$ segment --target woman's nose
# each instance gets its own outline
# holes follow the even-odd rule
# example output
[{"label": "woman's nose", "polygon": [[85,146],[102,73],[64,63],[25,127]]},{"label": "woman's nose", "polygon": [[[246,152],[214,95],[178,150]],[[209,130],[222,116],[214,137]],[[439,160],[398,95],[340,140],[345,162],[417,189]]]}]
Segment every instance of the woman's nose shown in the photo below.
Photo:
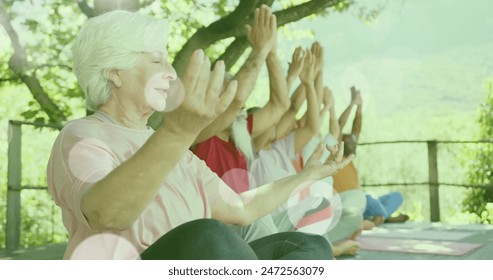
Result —
[{"label": "woman's nose", "polygon": [[167,63],[165,69],[165,71],[163,71],[163,78],[168,80],[172,80],[173,81],[177,79],[177,75],[175,70],[171,64],[169,63]]}]

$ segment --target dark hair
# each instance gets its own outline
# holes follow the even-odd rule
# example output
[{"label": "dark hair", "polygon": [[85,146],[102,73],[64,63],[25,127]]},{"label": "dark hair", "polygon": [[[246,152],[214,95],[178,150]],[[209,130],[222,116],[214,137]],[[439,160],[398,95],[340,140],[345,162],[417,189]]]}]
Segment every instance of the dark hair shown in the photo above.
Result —
[{"label": "dark hair", "polygon": [[353,134],[343,134],[343,138],[342,139],[344,142],[344,156],[346,157],[350,155],[351,154],[356,154],[357,140],[356,136]]}]

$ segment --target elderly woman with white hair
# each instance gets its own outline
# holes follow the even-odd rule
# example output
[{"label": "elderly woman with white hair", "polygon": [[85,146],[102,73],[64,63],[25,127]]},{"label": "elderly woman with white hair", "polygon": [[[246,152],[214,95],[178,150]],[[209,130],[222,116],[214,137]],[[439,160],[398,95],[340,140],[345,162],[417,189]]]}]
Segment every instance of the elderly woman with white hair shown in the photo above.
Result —
[{"label": "elderly woman with white hair", "polygon": [[[69,122],[61,131],[54,144],[47,169],[49,190],[55,201],[62,209],[63,221],[70,235],[64,258],[69,259],[326,259],[332,258],[330,247],[322,237],[297,233],[285,233],[268,236],[248,245],[225,224],[247,225],[267,214],[284,202],[297,187],[307,180],[316,180],[331,174],[346,165],[351,159],[341,160],[340,152],[323,165],[314,159],[302,173],[242,194],[236,194],[200,160],[188,150],[201,130],[225,110],[233,98],[236,90],[236,82],[231,82],[223,91],[224,63],[219,61],[210,72],[211,65],[201,49],[192,54],[180,84],[168,59],[166,48],[167,22],[140,14],[123,11],[113,11],[88,20],[83,26],[73,48],[75,74],[85,94],[88,109],[96,112],[92,115]],[[148,117],[156,111],[163,111],[178,99],[183,99],[179,107],[166,113],[163,124],[154,131],[147,126]],[[254,27],[252,32],[262,32],[262,27]]]}]

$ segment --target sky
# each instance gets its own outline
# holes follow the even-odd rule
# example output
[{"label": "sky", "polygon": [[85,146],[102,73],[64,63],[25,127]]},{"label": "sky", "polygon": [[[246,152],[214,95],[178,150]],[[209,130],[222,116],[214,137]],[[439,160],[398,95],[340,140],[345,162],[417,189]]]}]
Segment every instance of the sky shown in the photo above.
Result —
[{"label": "sky", "polygon": [[[361,90],[369,115],[377,117],[390,117],[403,113],[412,114],[426,109],[431,117],[454,113],[466,113],[474,117],[479,105],[485,94],[485,82],[488,77],[493,77],[493,18],[490,13],[493,9],[493,1],[485,0],[468,1],[456,0],[386,0],[363,1],[369,8],[383,5],[383,10],[373,23],[366,24],[356,16],[357,8],[343,13],[333,13],[324,18],[300,22],[299,27],[314,29],[315,39],[320,41],[324,47],[326,55],[325,62],[325,79],[334,92],[337,101],[346,104],[349,100],[349,86],[354,85]],[[305,45],[312,44],[308,40]],[[337,108],[344,109],[338,104]]]}]

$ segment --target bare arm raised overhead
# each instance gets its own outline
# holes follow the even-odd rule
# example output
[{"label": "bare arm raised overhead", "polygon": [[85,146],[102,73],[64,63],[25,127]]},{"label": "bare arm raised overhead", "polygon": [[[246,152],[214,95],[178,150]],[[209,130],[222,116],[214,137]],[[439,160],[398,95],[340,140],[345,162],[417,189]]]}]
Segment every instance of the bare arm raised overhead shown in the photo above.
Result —
[{"label": "bare arm raised overhead", "polygon": [[309,50],[305,56],[303,71],[299,75],[306,92],[307,107],[306,118],[306,123],[301,127],[296,130],[295,139],[295,152],[300,152],[304,146],[308,143],[313,136],[317,134],[320,128],[320,120],[319,122],[320,114],[320,106],[318,102],[317,96],[314,83],[315,75],[315,57]]},{"label": "bare arm raised overhead", "polygon": [[339,139],[339,135],[341,134],[341,130],[339,126],[339,124],[335,111],[335,103],[332,91],[327,87],[324,87],[324,103],[327,108],[328,106],[329,118],[329,131],[332,135],[334,138]]},{"label": "bare arm raised overhead", "polygon": [[[270,94],[268,102],[261,109],[254,112],[253,114],[253,121],[252,136],[255,137],[259,135],[277,123],[288,108],[290,104],[288,94],[288,89],[284,74],[277,52],[277,38],[275,38],[275,43],[268,56],[266,61],[269,78],[269,86]],[[277,25],[275,16],[270,18],[274,25]]]},{"label": "bare arm raised overhead", "polygon": [[356,106],[356,90],[354,86],[352,86],[350,90],[351,90],[351,99],[350,103],[340,116],[339,119],[339,124],[341,133],[339,139],[340,141],[342,138],[342,132],[346,124],[352,109],[355,104]]},{"label": "bare arm raised overhead", "polygon": [[324,65],[324,50],[322,46],[321,46],[319,42],[314,42],[311,47],[311,51],[315,58],[315,88],[317,95],[318,100],[320,101],[323,99],[324,73],[323,75]]},{"label": "bare arm raised overhead", "polygon": [[352,129],[352,133],[356,138],[358,141],[362,126],[362,99],[361,94],[359,90],[357,90],[355,103],[357,107],[356,113],[353,122]]},{"label": "bare arm raised overhead", "polygon": [[288,92],[289,92],[295,80],[299,75],[303,67],[303,58],[304,52],[303,48],[298,46],[293,53],[291,63],[289,63],[289,64],[286,81],[287,81],[287,88]]},{"label": "bare arm raised overhead", "polygon": [[253,89],[265,60],[275,45],[277,33],[277,29],[275,17],[271,12],[269,7],[263,5],[255,10],[253,27],[246,25],[247,36],[248,40],[252,47],[251,53],[237,74],[235,78],[238,82],[238,89],[235,97],[233,101],[226,111],[219,116],[200,133],[194,143],[197,144],[202,142],[219,133],[229,127],[237,115],[244,106]]}]

